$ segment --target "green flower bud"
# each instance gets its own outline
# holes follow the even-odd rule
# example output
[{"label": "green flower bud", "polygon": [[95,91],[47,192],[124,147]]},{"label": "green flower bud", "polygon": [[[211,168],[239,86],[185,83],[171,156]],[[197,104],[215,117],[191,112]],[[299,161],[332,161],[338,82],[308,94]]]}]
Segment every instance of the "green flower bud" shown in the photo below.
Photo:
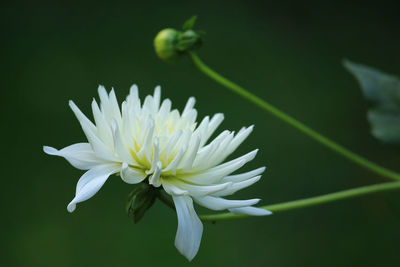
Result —
[{"label": "green flower bud", "polygon": [[174,29],[168,28],[163,30],[158,33],[154,40],[154,45],[156,53],[158,57],[165,61],[169,62],[173,62],[174,61],[180,57],[180,53],[177,49],[176,47],[180,33],[176,30]]},{"label": "green flower bud", "polygon": [[174,62],[187,52],[197,47],[201,44],[202,40],[202,33],[194,31],[190,29],[183,31],[178,31],[172,28],[168,28],[163,30],[158,33],[154,40],[154,45],[156,53],[158,57],[167,62]]}]

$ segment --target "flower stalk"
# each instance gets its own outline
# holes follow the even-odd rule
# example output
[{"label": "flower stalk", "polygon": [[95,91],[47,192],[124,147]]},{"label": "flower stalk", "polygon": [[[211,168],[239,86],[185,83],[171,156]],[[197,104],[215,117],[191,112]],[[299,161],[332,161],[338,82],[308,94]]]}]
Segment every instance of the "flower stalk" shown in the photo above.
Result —
[{"label": "flower stalk", "polygon": [[195,66],[204,74],[216,82],[239,95],[245,99],[252,103],[293,127],[335,152],[364,168],[379,175],[393,180],[400,181],[400,174],[385,168],[375,163],[370,161],[338,144],[290,116],[259,97],[251,93],[247,90],[224,77],[213,70],[204,63],[195,52],[190,51],[189,54]]},{"label": "flower stalk", "polygon": [[[278,213],[286,211],[308,207],[322,204],[359,196],[385,191],[400,189],[400,182],[387,182],[385,183],[377,184],[355,188],[327,194],[319,196],[313,197],[292,201],[275,204],[259,207],[260,208],[268,210],[274,213]],[[218,214],[203,215],[199,217],[204,222],[214,222],[218,220],[223,220],[238,219],[248,217],[247,215],[241,214],[222,213]]]}]

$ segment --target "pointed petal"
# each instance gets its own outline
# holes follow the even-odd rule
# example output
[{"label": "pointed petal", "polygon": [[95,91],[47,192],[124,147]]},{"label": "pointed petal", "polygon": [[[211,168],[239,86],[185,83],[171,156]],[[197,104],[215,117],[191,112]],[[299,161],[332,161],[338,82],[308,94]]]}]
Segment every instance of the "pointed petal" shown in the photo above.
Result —
[{"label": "pointed petal", "polygon": [[124,139],[120,131],[118,124],[115,119],[111,119],[111,125],[114,142],[114,147],[115,151],[123,161],[135,166],[138,166],[138,164],[134,159],[130,153],[129,148],[126,144]]},{"label": "pointed petal", "polygon": [[153,174],[150,178],[149,180],[149,184],[154,185],[152,186],[159,187],[161,185],[160,178],[162,167],[162,163],[160,162],[159,161],[156,165],[156,167]]},{"label": "pointed petal", "polygon": [[190,182],[199,184],[203,184],[218,183],[226,176],[232,173],[240,168],[245,164],[253,159],[257,153],[258,149],[256,149],[240,157],[224,163],[210,169],[204,171],[191,174],[181,175],[180,179]]},{"label": "pointed petal", "polygon": [[144,171],[143,171],[139,169],[129,167],[129,166],[125,161],[122,165],[121,172],[120,171],[121,178],[123,181],[129,184],[136,184],[142,182],[146,177],[147,176]]},{"label": "pointed petal", "polygon": [[245,173],[233,175],[227,176],[224,178],[223,179],[224,182],[229,182],[227,181],[236,182],[240,182],[249,179],[258,175],[264,172],[266,168],[265,167],[261,167],[261,168],[256,169]]},{"label": "pointed petal", "polygon": [[178,227],[175,240],[175,245],[181,254],[183,254],[190,262],[197,253],[199,249],[200,244],[203,230],[203,226],[195,211],[193,206],[193,202],[191,198],[187,196],[173,196],[173,200],[176,208],[178,220]]},{"label": "pointed petal", "polygon": [[245,214],[255,216],[264,216],[273,214],[271,211],[259,208],[253,207],[244,207],[240,208],[233,208],[229,209],[229,211],[235,214]]},{"label": "pointed petal", "polygon": [[171,184],[176,187],[184,191],[186,191],[190,193],[190,195],[194,196],[199,197],[207,195],[214,194],[218,192],[226,189],[233,185],[231,184],[233,183],[229,182],[221,184],[209,185],[200,185],[190,184],[181,180],[172,177],[168,177],[168,178],[163,180],[163,183],[166,183]]},{"label": "pointed petal", "polygon": [[97,156],[103,158],[107,160],[115,160],[113,153],[110,149],[110,148],[105,145],[97,135],[97,129],[94,125],[81,111],[74,103],[73,101],[69,101],[69,104],[74,113],[79,121],[84,132],[88,140],[91,145]]},{"label": "pointed petal", "polygon": [[235,183],[233,183],[230,187],[220,191],[213,194],[213,196],[224,196],[231,195],[240,190],[250,186],[259,181],[261,177],[262,176],[257,176],[252,178],[241,182]]},{"label": "pointed petal", "polygon": [[195,99],[194,97],[190,97],[188,100],[182,113],[182,116],[185,116],[189,111],[193,109],[195,103]]},{"label": "pointed petal", "polygon": [[170,183],[165,182],[165,178],[164,180],[163,178],[162,185],[164,189],[169,195],[174,196],[181,196],[190,194],[187,192],[189,191],[183,190]]},{"label": "pointed petal", "polygon": [[82,202],[90,198],[97,193],[111,174],[115,173],[119,170],[120,166],[117,164],[105,164],[103,165],[99,165],[91,169],[84,174],[82,176],[79,180],[77,184],[76,190],[76,194],[73,200],[69,203],[67,208],[69,212],[74,212],[77,203]]},{"label": "pointed petal", "polygon": [[103,113],[101,112],[99,107],[95,99],[93,99],[92,104],[92,111],[95,122],[96,123],[97,131],[99,137],[103,142],[104,143],[110,147],[113,147],[113,141],[112,134],[109,123],[107,122]]},{"label": "pointed petal", "polygon": [[155,88],[153,97],[154,101],[155,110],[158,111],[160,106],[161,92],[161,88],[160,86],[156,86]]},{"label": "pointed petal", "polygon": [[238,200],[229,200],[217,197],[207,196],[203,196],[205,197],[198,197],[194,198],[195,202],[203,206],[210,209],[220,211],[218,210],[223,210],[233,208],[237,208],[249,206],[253,205],[259,202],[261,200],[260,199]]},{"label": "pointed petal", "polygon": [[242,128],[235,136],[232,141],[226,149],[224,155],[221,157],[220,162],[223,160],[236,150],[239,146],[249,135],[253,130],[254,126],[254,125],[251,126],[247,128]]},{"label": "pointed petal", "polygon": [[222,113],[218,113],[213,116],[208,125],[208,128],[202,140],[201,145],[203,146],[214,132],[224,119],[224,115]]},{"label": "pointed petal", "polygon": [[199,174],[192,174],[179,177],[183,180],[193,183],[204,185],[218,183],[222,180],[222,178],[231,173],[242,167],[246,162],[245,160],[241,160],[241,161],[234,162],[221,168],[216,167],[208,170]]},{"label": "pointed petal", "polygon": [[104,161],[96,157],[95,153],[89,143],[78,143],[66,147],[60,150],[51,147],[45,146],[43,148],[44,152],[50,155],[54,155],[63,157],[73,166],[78,169],[87,170],[101,163],[104,163]]}]

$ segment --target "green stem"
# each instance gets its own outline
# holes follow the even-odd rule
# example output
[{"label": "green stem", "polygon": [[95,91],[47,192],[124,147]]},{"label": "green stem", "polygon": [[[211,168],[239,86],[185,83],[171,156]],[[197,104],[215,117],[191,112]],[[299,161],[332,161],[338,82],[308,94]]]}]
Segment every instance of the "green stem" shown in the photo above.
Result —
[{"label": "green stem", "polygon": [[[260,208],[268,210],[274,213],[277,213],[290,210],[302,208],[316,205],[335,201],[349,198],[353,197],[357,197],[368,194],[391,190],[400,189],[400,182],[389,182],[385,183],[360,187],[356,188],[323,195],[299,200],[286,202],[270,205],[260,207]],[[235,219],[244,218],[250,216],[248,215],[228,213],[221,213],[219,214],[203,215],[199,217],[203,221],[211,221]]]},{"label": "green stem", "polygon": [[329,139],[315,131],[299,121],[288,115],[262,99],[251,93],[242,87],[230,81],[213,70],[203,63],[199,57],[194,52],[190,52],[191,59],[197,68],[210,78],[246,99],[266,111],[302,132],[322,144],[353,162],[377,174],[391,179],[400,181],[400,174],[382,167],[354,153]]}]

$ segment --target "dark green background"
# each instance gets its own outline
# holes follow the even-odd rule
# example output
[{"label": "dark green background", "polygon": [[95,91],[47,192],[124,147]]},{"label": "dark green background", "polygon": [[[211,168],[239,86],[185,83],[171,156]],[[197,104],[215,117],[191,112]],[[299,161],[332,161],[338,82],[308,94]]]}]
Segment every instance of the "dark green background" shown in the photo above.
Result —
[{"label": "dark green background", "polygon": [[[158,202],[137,226],[124,214],[124,204],[131,187],[114,175],[96,196],[79,206],[72,215],[67,212],[66,205],[73,198],[77,180],[83,172],[75,169],[62,159],[45,155],[42,151],[42,144],[59,148],[86,140],[67,103],[70,98],[89,116],[91,98],[96,97],[98,83],[115,88],[120,100],[125,97],[131,84],[137,82],[142,96],[149,94],[158,83],[163,87],[162,96],[172,99],[174,106],[181,109],[189,96],[195,96],[200,117],[222,111],[226,118],[220,129],[236,130],[245,125],[256,124],[255,131],[234,155],[259,147],[260,153],[247,169],[265,165],[269,168],[258,184],[237,194],[236,198],[262,197],[262,205],[286,201],[384,181],[384,179],[354,165],[216,84],[195,70],[187,58],[171,66],[157,59],[152,46],[153,37],[164,27],[179,27],[184,20],[194,14],[199,15],[198,28],[207,31],[205,43],[199,54],[210,66],[334,140],[378,163],[399,171],[399,149],[382,144],[370,136],[365,114],[367,107],[357,83],[340,64],[344,57],[376,67],[388,72],[400,74],[400,19],[396,2],[380,1],[359,3],[320,1],[204,1],[86,2],[74,4],[70,2],[15,1],[1,4],[0,82],[2,93],[1,113],[2,117],[1,246],[1,266],[182,266],[190,265],[173,246],[177,224],[175,214]],[[393,191],[289,212],[266,217],[206,224],[200,250],[191,266],[399,266],[400,220],[400,192]]]}]

